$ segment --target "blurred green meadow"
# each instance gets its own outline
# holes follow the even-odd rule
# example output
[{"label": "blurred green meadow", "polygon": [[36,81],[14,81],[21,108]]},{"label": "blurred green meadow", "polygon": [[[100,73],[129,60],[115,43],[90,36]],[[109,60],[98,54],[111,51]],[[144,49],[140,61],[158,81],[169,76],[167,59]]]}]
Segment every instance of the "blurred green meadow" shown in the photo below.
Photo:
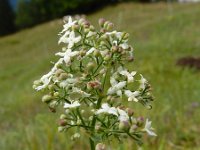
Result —
[{"label": "blurred green meadow", "polygon": [[[190,4],[181,4],[175,3],[169,4],[163,3],[147,4],[124,3],[107,7],[102,10],[88,16],[89,20],[96,25],[99,17],[103,17],[113,22],[117,29],[130,33],[130,42],[135,49],[134,54],[135,58],[135,62],[127,65],[132,70],[136,70],[149,80],[153,88],[155,99],[152,110],[148,110],[136,103],[129,103],[135,110],[137,116],[143,115],[151,119],[158,135],[156,138],[145,136],[143,149],[148,150],[200,150],[200,72],[194,69],[181,67],[176,65],[177,59],[186,56],[200,56],[200,3]],[[57,34],[62,28],[62,20],[56,20],[28,29],[19,32],[13,35],[2,38],[0,38],[0,150],[65,150],[89,150],[88,143],[86,136],[82,137],[77,141],[71,141],[68,133],[57,133],[57,126],[58,114],[52,114],[48,109],[46,105],[41,102],[41,98],[42,94],[36,93],[32,88],[32,82],[48,71],[52,65],[49,61],[57,59],[53,54],[62,48],[57,43],[59,37]],[[134,150],[136,147],[134,141],[128,140],[122,145],[118,146],[118,143],[113,142],[115,149],[126,150]]]}]

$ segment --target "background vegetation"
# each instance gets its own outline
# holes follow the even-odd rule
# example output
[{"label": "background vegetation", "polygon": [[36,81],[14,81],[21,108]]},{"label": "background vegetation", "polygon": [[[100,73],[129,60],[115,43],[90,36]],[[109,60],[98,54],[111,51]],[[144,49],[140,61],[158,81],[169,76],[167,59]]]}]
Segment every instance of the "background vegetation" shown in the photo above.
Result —
[{"label": "background vegetation", "polygon": [[[179,67],[175,65],[177,59],[183,56],[198,56],[200,51],[200,22],[199,18],[200,12],[200,4],[191,4],[183,5],[175,3],[168,5],[164,3],[150,4],[145,4],[124,3],[114,6],[110,6],[100,11],[88,16],[92,23],[96,23],[99,17],[104,17],[114,22],[118,29],[129,32],[131,38],[130,42],[135,48],[135,63],[127,65],[129,68],[137,71],[145,75],[152,85],[155,98],[152,111],[144,110],[142,106],[134,103],[128,103],[135,108],[136,115],[143,115],[152,119],[158,138],[144,137],[144,149],[149,150],[199,150],[200,144],[200,130],[199,126],[200,122],[200,96],[199,91],[200,87],[199,72],[193,69]],[[58,36],[56,36],[62,27],[62,20],[58,19],[35,27],[31,29],[27,29],[13,35],[5,37],[0,39],[0,117],[0,150],[7,150],[19,149],[26,150],[56,150],[65,149],[70,150],[89,149],[84,135],[78,142],[71,142],[70,137],[68,133],[58,133],[56,123],[59,116],[56,114],[51,114],[45,104],[41,103],[41,95],[35,93],[31,86],[33,81],[37,79],[51,68],[50,60],[55,59],[54,53],[62,47],[57,45]],[[134,149],[135,144],[129,140],[119,147],[125,150],[130,149]],[[115,150],[118,146],[114,140]]]},{"label": "background vegetation", "polygon": [[6,35],[14,32],[16,28],[15,27],[15,22],[14,24],[15,17],[14,13],[10,5],[8,0],[0,0],[0,16],[1,20],[0,27],[0,36]]}]

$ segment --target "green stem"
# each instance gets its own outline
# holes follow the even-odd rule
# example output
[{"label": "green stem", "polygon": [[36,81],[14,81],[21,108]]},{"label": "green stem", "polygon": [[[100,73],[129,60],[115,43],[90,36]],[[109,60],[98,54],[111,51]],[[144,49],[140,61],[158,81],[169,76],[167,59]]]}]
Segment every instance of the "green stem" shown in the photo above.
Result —
[{"label": "green stem", "polygon": [[89,137],[90,144],[90,148],[91,150],[95,150],[95,145],[94,141],[90,138]]}]

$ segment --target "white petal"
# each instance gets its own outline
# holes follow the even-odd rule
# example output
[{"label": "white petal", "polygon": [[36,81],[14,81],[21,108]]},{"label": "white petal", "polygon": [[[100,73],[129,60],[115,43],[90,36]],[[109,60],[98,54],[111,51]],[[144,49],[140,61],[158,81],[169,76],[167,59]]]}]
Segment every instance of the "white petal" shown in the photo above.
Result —
[{"label": "white petal", "polygon": [[86,55],[88,55],[94,52],[95,48],[93,47],[88,51],[87,51]]},{"label": "white petal", "polygon": [[116,93],[117,95],[121,97],[122,95],[122,91],[120,90],[119,89]]},{"label": "white petal", "polygon": [[111,77],[110,80],[110,84],[113,86],[117,84],[118,82],[114,79],[116,78]]},{"label": "white petal", "polygon": [[120,82],[116,85],[114,86],[118,89],[122,89],[125,85],[126,87],[126,81],[121,81],[123,82]]}]

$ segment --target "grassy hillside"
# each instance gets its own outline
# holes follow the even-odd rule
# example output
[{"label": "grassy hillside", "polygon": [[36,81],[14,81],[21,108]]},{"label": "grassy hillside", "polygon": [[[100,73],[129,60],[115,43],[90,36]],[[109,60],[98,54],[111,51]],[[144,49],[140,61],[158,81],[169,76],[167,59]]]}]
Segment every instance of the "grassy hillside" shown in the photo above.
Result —
[{"label": "grassy hillside", "polygon": [[[185,56],[200,56],[200,4],[176,4],[168,5],[163,3],[153,4],[140,4],[128,3],[106,8],[98,12],[87,17],[95,24],[99,17],[104,17],[114,22],[118,29],[128,31],[131,35],[131,42],[135,49],[135,60],[134,64],[129,64],[129,67],[145,75],[152,85],[155,98],[152,111],[146,110],[139,106],[134,106],[138,115],[144,115],[151,118],[157,134],[158,138],[144,137],[145,142],[144,149],[151,150],[167,150],[184,149],[198,150],[200,146],[200,130],[199,126],[200,122],[200,73],[194,69],[182,68],[175,65],[178,58]],[[56,124],[58,116],[57,114],[51,114],[46,107],[41,101],[41,95],[33,91],[32,86],[32,82],[51,68],[50,60],[55,59],[54,53],[60,49],[57,43],[58,38],[57,34],[62,28],[62,20],[56,20],[30,29],[28,29],[11,36],[0,38],[0,131],[0,150],[11,150],[15,149],[24,150],[59,150],[64,149],[68,150],[75,149],[88,149],[87,142],[83,136],[78,143],[69,141],[70,139],[67,133],[58,133]],[[127,141],[121,148],[132,150],[135,145],[131,141]]]}]

